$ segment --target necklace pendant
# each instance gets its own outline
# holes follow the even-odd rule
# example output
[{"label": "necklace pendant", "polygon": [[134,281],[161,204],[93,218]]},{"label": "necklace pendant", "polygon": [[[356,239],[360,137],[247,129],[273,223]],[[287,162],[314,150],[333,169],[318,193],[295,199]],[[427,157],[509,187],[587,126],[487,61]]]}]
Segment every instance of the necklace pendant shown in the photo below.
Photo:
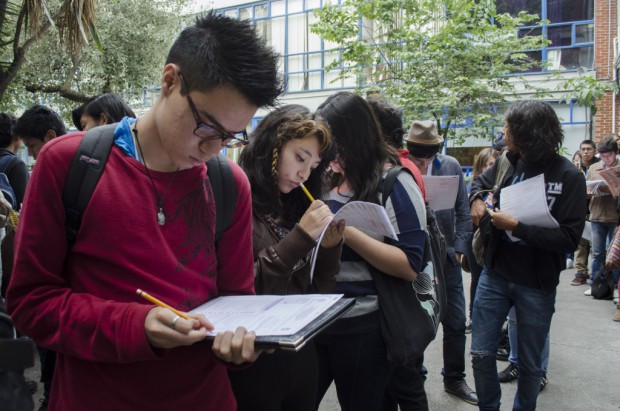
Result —
[{"label": "necklace pendant", "polygon": [[165,225],[166,220],[165,215],[162,208],[161,207],[157,213],[157,219],[158,225],[162,226]]}]

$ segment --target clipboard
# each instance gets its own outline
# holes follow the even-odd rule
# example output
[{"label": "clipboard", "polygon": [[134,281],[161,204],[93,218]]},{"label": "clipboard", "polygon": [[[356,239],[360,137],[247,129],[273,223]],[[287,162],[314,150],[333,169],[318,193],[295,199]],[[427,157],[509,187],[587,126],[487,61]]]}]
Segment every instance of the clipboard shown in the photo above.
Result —
[{"label": "clipboard", "polygon": [[[290,351],[298,351],[304,347],[306,343],[332,324],[355,304],[355,298],[341,298],[305,326],[293,334],[287,335],[260,335],[256,337],[255,344],[256,348],[272,349],[272,348]],[[196,344],[204,344],[211,346],[215,337],[214,335],[208,335],[206,339]]]}]

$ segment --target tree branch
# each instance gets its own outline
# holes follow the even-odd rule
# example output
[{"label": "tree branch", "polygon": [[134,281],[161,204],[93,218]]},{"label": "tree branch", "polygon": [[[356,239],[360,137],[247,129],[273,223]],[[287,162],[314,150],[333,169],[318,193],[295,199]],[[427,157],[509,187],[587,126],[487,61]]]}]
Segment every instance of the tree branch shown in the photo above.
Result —
[{"label": "tree branch", "polygon": [[25,86],[26,91],[34,93],[36,92],[51,93],[58,93],[60,96],[76,102],[85,102],[89,97],[89,96],[81,92],[73,90],[66,86],[46,86],[31,84]]}]

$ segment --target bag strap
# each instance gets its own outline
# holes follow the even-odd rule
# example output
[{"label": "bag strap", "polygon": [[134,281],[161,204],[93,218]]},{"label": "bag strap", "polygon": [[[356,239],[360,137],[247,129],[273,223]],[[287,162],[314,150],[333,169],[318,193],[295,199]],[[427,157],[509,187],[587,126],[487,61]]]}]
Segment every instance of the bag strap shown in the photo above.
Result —
[{"label": "bag strap", "polygon": [[384,207],[385,206],[400,172],[402,171],[408,173],[413,177],[413,173],[407,168],[400,165],[396,165],[391,168],[388,171],[381,188],[382,197],[381,202]]},{"label": "bag strap", "polygon": [[63,193],[66,220],[65,224],[67,241],[70,247],[74,243],[81,223],[81,219],[104,169],[114,141],[114,134],[117,124],[110,124],[91,129],[85,134],[73,159],[67,177]]},{"label": "bag strap", "polygon": [[496,175],[495,184],[493,188],[493,193],[497,193],[501,187],[504,179],[510,167],[510,162],[506,156],[506,151],[497,159],[498,167]]},{"label": "bag strap", "polygon": [[218,153],[218,155],[207,161],[207,172],[215,200],[216,210],[216,228],[215,241],[218,241],[231,224],[236,204],[236,191],[233,173],[229,161],[222,153]]}]

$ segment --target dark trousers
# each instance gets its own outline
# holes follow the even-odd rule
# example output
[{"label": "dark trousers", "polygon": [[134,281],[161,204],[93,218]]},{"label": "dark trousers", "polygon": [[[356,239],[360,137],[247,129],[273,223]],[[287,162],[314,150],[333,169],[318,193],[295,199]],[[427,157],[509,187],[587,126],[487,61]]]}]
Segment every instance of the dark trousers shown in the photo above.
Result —
[{"label": "dark trousers", "polygon": [[389,377],[390,369],[387,359],[387,353],[380,328],[377,322],[377,328],[370,331],[356,334],[328,334],[324,333],[316,337],[315,341],[319,363],[319,389],[316,403],[317,408],[333,380],[336,386],[337,395],[340,406],[343,411],[371,411],[380,409]]},{"label": "dark trousers", "polygon": [[442,372],[444,379],[444,383],[451,383],[465,379],[465,348],[466,342],[465,329],[466,325],[465,302],[461,268],[459,264],[453,265],[449,259],[446,264],[445,280],[447,300],[447,309],[446,314],[442,322],[443,330],[443,356],[444,366]]},{"label": "dark trousers", "polygon": [[470,296],[470,301],[468,309],[470,319],[472,318],[473,304],[475,297],[476,290],[480,276],[483,267],[478,264],[475,258],[471,242],[468,245],[466,253],[467,262],[470,270],[471,278],[470,288],[469,292]]},{"label": "dark trousers", "polygon": [[271,354],[262,354],[254,364],[245,370],[229,370],[228,374],[237,402],[237,411],[272,411],[276,410],[305,411],[315,411],[315,406],[318,378],[318,366],[316,352],[314,346],[311,342],[299,352],[290,352],[279,350]]},{"label": "dark trousers", "polygon": [[399,406],[401,411],[429,411],[427,398],[424,387],[426,377],[423,371],[423,357],[410,364],[393,366],[390,378],[381,409],[383,411],[397,411]]}]

